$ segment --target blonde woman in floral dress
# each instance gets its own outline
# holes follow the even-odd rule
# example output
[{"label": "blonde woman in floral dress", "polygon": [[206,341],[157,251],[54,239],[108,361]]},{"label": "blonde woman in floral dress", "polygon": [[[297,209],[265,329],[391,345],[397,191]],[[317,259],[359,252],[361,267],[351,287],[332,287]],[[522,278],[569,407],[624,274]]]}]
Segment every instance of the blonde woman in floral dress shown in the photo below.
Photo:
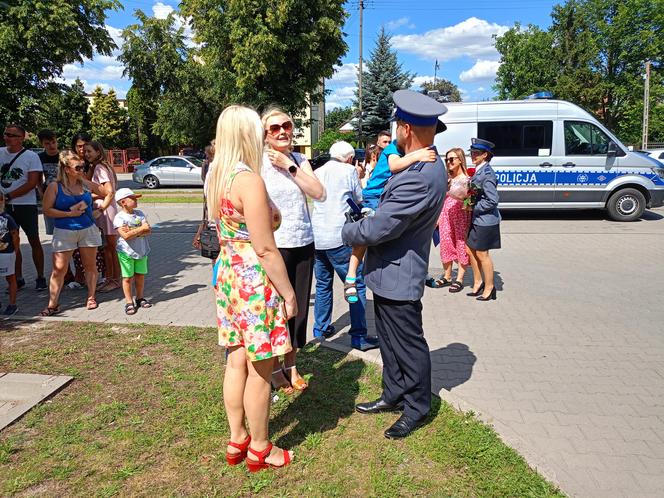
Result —
[{"label": "blonde woman in floral dress", "polygon": [[297,314],[297,305],[284,263],[274,239],[273,231],[279,227],[281,216],[269,198],[260,171],[262,162],[264,130],[256,111],[240,106],[230,106],[223,111],[217,123],[215,159],[208,175],[208,211],[216,222],[220,244],[220,254],[214,266],[214,274],[219,342],[228,352],[223,388],[224,403],[230,427],[230,437],[226,457],[229,464],[234,465],[245,460],[250,471],[286,466],[292,459],[292,453],[273,446],[268,437],[268,427],[270,400],[270,382],[274,358],[292,351],[287,324],[288,319]]}]

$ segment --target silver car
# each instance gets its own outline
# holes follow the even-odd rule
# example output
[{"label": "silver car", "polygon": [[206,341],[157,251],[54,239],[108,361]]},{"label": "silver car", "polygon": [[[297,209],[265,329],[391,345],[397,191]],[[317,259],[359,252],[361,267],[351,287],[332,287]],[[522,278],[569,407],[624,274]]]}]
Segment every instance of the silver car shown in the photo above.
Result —
[{"label": "silver car", "polygon": [[134,172],[132,178],[134,182],[141,183],[148,189],[155,189],[161,186],[203,186],[203,181],[201,177],[201,169],[204,162],[197,158],[189,156],[162,156],[151,160],[137,167]]}]

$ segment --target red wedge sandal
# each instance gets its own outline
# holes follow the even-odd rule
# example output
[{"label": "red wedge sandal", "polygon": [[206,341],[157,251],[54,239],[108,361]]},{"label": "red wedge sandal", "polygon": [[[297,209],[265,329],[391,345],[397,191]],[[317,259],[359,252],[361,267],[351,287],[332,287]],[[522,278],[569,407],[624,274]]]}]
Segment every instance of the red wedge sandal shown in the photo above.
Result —
[{"label": "red wedge sandal", "polygon": [[291,462],[290,452],[283,450],[284,454],[284,463],[281,465],[275,465],[265,462],[265,460],[270,454],[274,445],[270,442],[264,451],[259,452],[249,447],[248,450],[257,460],[246,459],[246,463],[249,471],[254,472],[270,468],[280,468],[289,465]]},{"label": "red wedge sandal", "polygon": [[249,434],[246,439],[241,443],[237,443],[229,441],[228,445],[239,450],[239,453],[232,453],[226,452],[226,460],[229,465],[238,465],[246,458],[249,447],[251,441],[251,437]]}]

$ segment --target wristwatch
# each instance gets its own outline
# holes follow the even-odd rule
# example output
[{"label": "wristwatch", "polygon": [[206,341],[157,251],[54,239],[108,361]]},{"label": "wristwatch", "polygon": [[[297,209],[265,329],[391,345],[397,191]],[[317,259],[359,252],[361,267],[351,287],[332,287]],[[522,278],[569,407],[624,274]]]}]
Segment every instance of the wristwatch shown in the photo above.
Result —
[{"label": "wristwatch", "polygon": [[288,170],[291,174],[295,174],[297,170],[297,166],[292,164],[292,165],[289,166]]}]

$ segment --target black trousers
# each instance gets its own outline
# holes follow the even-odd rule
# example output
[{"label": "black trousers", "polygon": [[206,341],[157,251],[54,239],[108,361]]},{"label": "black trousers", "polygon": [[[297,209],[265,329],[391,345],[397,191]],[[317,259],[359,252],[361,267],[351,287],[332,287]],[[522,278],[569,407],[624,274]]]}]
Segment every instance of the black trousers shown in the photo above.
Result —
[{"label": "black trousers", "polygon": [[280,252],[284,260],[290,282],[295,292],[298,309],[298,315],[288,321],[288,325],[291,343],[294,349],[302,348],[306,344],[307,324],[315,254],[314,243],[309,245],[295,248],[279,248]]},{"label": "black trousers", "polygon": [[374,294],[375,323],[379,339],[379,344],[383,365],[383,391],[382,398],[386,403],[394,404],[404,401],[404,414],[416,420],[423,418],[429,413],[431,405],[431,365],[429,348],[423,334],[421,301],[401,301],[391,300]]}]

